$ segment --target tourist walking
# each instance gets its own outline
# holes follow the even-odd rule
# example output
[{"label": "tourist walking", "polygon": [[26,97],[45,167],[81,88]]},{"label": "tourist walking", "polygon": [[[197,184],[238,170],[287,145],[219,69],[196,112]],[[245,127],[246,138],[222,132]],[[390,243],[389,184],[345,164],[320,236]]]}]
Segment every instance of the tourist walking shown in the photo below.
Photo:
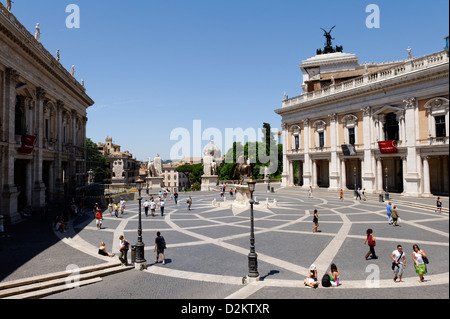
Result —
[{"label": "tourist walking", "polygon": [[112,216],[113,210],[113,204],[111,200],[110,199],[108,206],[108,210],[110,214],[110,216]]},{"label": "tourist walking", "polygon": [[153,196],[150,200],[150,205],[151,215],[154,216],[155,216],[156,204],[153,198]]},{"label": "tourist walking", "polygon": [[121,215],[123,215],[124,214],[125,206],[126,201],[122,198],[120,201],[120,205],[119,203]]},{"label": "tourist walking", "polygon": [[102,212],[100,208],[101,207],[98,207],[96,212],[95,215],[96,220],[97,230],[101,229],[102,225],[102,220],[103,222],[102,216]]},{"label": "tourist walking", "polygon": [[318,213],[316,208],[314,211],[313,223],[315,224],[315,225],[313,229],[312,228],[313,233],[318,232],[319,232],[318,229],[319,224],[318,223]]},{"label": "tourist walking", "polygon": [[118,217],[119,205],[120,204],[117,203],[113,204],[114,208],[114,212],[117,219]]},{"label": "tourist walking", "polygon": [[369,228],[366,232],[366,239],[364,243],[364,245],[368,244],[369,248],[369,250],[366,255],[364,259],[369,260],[369,254],[371,257],[370,259],[378,259],[377,255],[376,257],[375,249],[376,243],[375,238],[373,235],[373,230]]},{"label": "tourist walking", "polygon": [[127,266],[128,264],[127,255],[129,248],[129,242],[125,239],[123,235],[122,234],[119,238],[120,242],[120,247],[119,252],[120,250],[119,260],[121,261],[121,265],[123,266]]},{"label": "tourist walking", "polygon": [[155,242],[154,253],[156,250],[156,258],[155,263],[158,263],[159,256],[161,253],[162,259],[162,264],[165,265],[165,258],[164,251],[166,248],[166,243],[164,238],[158,230],[157,234],[157,238],[156,236]]},{"label": "tourist walking", "polygon": [[191,196],[190,195],[187,201],[188,206],[188,210],[191,210],[192,200]]},{"label": "tourist walking", "polygon": [[163,198],[162,198],[160,202],[160,206],[161,216],[165,216],[164,215],[165,202]]},{"label": "tourist walking", "polygon": [[343,195],[344,197],[344,194],[343,189],[340,189],[339,198],[340,201],[343,201],[344,199]]},{"label": "tourist walking", "polygon": [[393,222],[393,226],[399,226],[397,225],[398,219],[399,218],[398,211],[396,205],[394,205],[391,210],[391,215]]},{"label": "tourist walking", "polygon": [[413,251],[412,256],[416,273],[419,275],[419,282],[424,282],[424,279],[423,275],[427,274],[427,270],[426,263],[428,263],[428,259],[426,254],[422,249],[421,251],[419,247],[417,244],[413,244]]},{"label": "tourist walking", "polygon": [[149,203],[147,199],[146,199],[144,203],[143,204],[145,214],[146,218],[148,215]]},{"label": "tourist walking", "polygon": [[313,197],[312,192],[312,186],[309,186],[308,195],[309,198],[312,198]]},{"label": "tourist walking", "polygon": [[436,208],[435,212],[443,213],[442,212],[442,202],[440,198],[441,197],[437,197],[436,202]]},{"label": "tourist walking", "polygon": [[175,191],[173,197],[174,195],[174,199],[176,206],[177,204],[178,199],[178,195],[177,191]]},{"label": "tourist walking", "polygon": [[361,190],[359,187],[356,192],[356,198],[354,199],[358,199],[358,196],[360,201],[361,199]]},{"label": "tourist walking", "polygon": [[363,201],[366,201],[366,191],[364,187],[362,190],[362,195]]},{"label": "tourist walking", "polygon": [[390,201],[387,206],[386,205],[388,220],[388,222],[391,226],[392,222],[392,218],[391,214],[392,204]]},{"label": "tourist walking", "polygon": [[395,283],[398,277],[400,283],[401,281],[402,283],[402,276],[406,267],[406,257],[402,249],[402,245],[397,245],[397,249],[393,251],[391,257],[393,261],[392,265],[392,269],[394,272],[394,281]]}]

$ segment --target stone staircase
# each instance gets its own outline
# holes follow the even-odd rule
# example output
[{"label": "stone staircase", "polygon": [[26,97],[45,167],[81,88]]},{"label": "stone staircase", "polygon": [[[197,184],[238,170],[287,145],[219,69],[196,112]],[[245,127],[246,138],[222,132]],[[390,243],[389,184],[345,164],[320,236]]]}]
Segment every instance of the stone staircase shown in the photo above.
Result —
[{"label": "stone staircase", "polygon": [[50,274],[0,283],[0,299],[30,299],[39,298],[78,287],[95,283],[102,281],[102,277],[132,269],[134,269],[134,266],[123,266],[119,263],[106,263],[77,269],[77,272],[64,271]]}]

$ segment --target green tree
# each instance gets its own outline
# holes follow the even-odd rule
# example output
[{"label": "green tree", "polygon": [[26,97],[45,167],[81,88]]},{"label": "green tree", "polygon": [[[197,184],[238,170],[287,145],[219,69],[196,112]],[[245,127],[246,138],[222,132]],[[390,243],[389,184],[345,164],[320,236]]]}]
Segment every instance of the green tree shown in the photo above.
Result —
[{"label": "green tree", "polygon": [[92,170],[94,173],[94,182],[103,183],[110,178],[110,168],[108,163],[104,156],[98,151],[97,146],[90,138],[86,138],[86,167],[87,171]]},{"label": "green tree", "polygon": [[189,179],[190,183],[202,182],[201,181],[201,177],[203,174],[203,164],[199,163],[200,164],[189,164],[181,165],[177,167],[176,171],[182,173]]}]

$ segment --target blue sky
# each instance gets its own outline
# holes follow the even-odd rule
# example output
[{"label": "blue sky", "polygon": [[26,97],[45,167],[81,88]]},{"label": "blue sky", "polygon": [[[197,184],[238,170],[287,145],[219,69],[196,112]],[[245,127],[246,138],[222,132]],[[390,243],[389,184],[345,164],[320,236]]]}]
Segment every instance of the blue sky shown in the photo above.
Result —
[{"label": "blue sky", "polygon": [[[412,48],[413,56],[418,57],[442,50],[449,25],[449,5],[448,0],[424,1],[345,0],[340,1],[260,0],[138,0],[132,1],[102,0],[14,0],[13,13],[33,35],[36,23],[40,23],[42,44],[53,54],[60,48],[62,64],[69,70],[75,64],[75,77],[79,80],[84,79],[88,94],[96,103],[88,111],[87,136],[95,142],[104,142],[106,136],[113,137],[113,141],[132,153],[137,159],[144,161],[158,153],[165,159],[169,159],[171,149],[177,141],[170,140],[170,134],[176,127],[184,128],[193,135],[193,120],[201,120],[201,129],[216,128],[225,135],[225,128],[261,128],[264,121],[270,123],[274,129],[280,128],[281,118],[273,111],[280,107],[284,90],[290,98],[300,94],[302,77],[298,64],[315,55],[317,49],[323,47],[325,40],[321,29],[336,26],[332,33],[334,45],[342,45],[346,53],[357,54],[360,63],[390,61],[406,58],[408,45]],[[80,29],[66,28],[66,7],[71,3],[80,7]],[[370,14],[365,11],[368,4],[376,4],[380,10],[380,28],[366,28],[366,19]]]}]

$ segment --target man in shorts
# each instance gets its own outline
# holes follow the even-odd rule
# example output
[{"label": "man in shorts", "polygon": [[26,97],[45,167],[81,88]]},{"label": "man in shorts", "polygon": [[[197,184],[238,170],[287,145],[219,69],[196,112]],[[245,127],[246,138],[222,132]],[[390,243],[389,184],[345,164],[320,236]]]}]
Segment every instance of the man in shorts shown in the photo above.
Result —
[{"label": "man in shorts", "polygon": [[157,238],[156,236],[155,243],[154,252],[156,251],[157,254],[156,257],[155,263],[158,263],[159,256],[161,253],[162,257],[162,264],[165,265],[165,261],[164,250],[166,249],[166,245],[165,240],[163,236],[161,236],[161,234],[158,230],[157,234]]},{"label": "man in shorts", "polygon": [[392,268],[394,272],[394,282],[396,282],[397,278],[399,278],[399,282],[402,282],[402,276],[406,267],[406,258],[405,254],[402,250],[402,246],[398,245],[396,250],[394,250],[391,256],[392,260],[393,260],[392,267]]},{"label": "man in shorts", "polygon": [[102,212],[100,208],[101,207],[97,207],[97,210],[95,214],[97,229],[101,229],[102,225]]}]

